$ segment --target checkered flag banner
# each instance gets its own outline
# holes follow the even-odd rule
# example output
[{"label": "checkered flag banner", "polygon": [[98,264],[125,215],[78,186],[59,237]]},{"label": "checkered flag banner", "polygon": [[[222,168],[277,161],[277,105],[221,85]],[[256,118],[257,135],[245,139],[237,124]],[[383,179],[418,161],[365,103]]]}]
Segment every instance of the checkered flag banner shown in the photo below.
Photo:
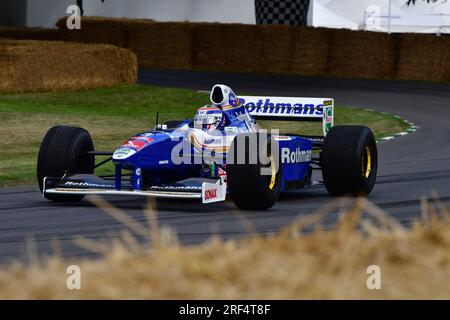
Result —
[{"label": "checkered flag banner", "polygon": [[256,20],[256,24],[283,24],[295,26],[302,26],[306,25],[310,0],[255,0]]}]

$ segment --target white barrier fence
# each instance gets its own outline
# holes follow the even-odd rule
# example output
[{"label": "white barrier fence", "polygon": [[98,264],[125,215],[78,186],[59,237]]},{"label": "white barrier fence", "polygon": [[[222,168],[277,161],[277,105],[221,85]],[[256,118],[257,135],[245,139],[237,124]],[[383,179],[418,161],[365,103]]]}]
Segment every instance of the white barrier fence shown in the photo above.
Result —
[{"label": "white barrier fence", "polygon": [[355,30],[364,30],[384,32],[402,32],[425,33],[450,33],[450,1],[444,0],[439,0],[427,2],[426,0],[415,0],[415,3],[404,0],[313,0],[312,7],[312,25],[318,27],[344,28]]}]

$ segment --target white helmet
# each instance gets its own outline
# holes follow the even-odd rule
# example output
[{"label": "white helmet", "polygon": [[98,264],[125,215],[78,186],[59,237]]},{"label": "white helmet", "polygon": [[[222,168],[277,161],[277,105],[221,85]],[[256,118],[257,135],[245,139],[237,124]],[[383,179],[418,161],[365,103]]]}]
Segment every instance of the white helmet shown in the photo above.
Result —
[{"label": "white helmet", "polygon": [[221,108],[227,106],[237,107],[240,103],[237,97],[231,88],[225,85],[219,84],[213,86],[212,91],[211,89],[210,99],[214,107],[215,106]]},{"label": "white helmet", "polygon": [[222,128],[223,124],[224,124],[223,111],[216,107],[201,107],[197,112],[194,118],[194,127],[197,129],[201,129],[207,131],[213,131]]}]

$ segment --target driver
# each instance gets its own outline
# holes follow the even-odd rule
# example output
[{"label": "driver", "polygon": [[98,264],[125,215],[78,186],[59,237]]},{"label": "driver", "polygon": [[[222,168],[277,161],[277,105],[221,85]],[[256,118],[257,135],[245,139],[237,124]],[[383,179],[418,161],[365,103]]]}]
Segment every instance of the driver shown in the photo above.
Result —
[{"label": "driver", "polygon": [[199,129],[206,131],[212,131],[220,129],[224,127],[225,118],[222,110],[214,106],[206,106],[199,109],[196,113],[194,117],[194,128]]},{"label": "driver", "polygon": [[207,131],[211,131],[223,129],[229,122],[226,115],[223,110],[227,108],[232,108],[238,106],[238,101],[234,93],[231,88],[225,85],[219,85],[214,85],[211,91],[210,98],[212,105],[201,107],[197,112],[194,118],[194,128],[201,129]]}]

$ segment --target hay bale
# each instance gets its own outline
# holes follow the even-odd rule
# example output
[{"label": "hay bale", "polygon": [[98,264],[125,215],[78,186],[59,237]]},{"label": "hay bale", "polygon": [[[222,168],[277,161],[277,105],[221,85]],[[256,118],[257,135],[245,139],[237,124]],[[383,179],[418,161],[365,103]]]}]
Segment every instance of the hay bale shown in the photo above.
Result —
[{"label": "hay bale", "polygon": [[331,37],[331,43],[328,67],[328,72],[331,76],[349,78],[360,78],[383,79],[394,78],[396,70],[397,36],[374,32],[342,30],[330,30]]},{"label": "hay bale", "polygon": [[297,75],[308,76],[321,76],[326,74],[329,48],[330,44],[329,35],[329,30],[320,28],[293,27],[293,40],[291,60],[291,66],[290,73]]},{"label": "hay bale", "polygon": [[60,30],[60,36],[59,40],[66,41],[83,43],[92,44],[108,44],[124,48],[128,48],[129,42],[129,37],[128,33],[125,29],[121,28],[114,29],[107,27],[96,27],[94,28],[89,28],[78,30]]},{"label": "hay bale", "polygon": [[61,33],[60,40],[94,44],[109,44],[125,48],[129,48],[129,33],[128,26],[143,21],[149,22],[150,20],[143,19],[138,20],[118,18],[100,17],[89,17],[83,16],[81,22],[81,30],[67,30],[66,23],[67,17],[63,17],[56,22],[56,25],[59,29]]},{"label": "hay bale", "polygon": [[194,24],[184,23],[160,23],[139,22],[126,26],[130,33],[129,48],[138,55],[139,66],[146,68],[165,69],[192,69],[192,54],[193,50],[192,46],[193,28]]},{"label": "hay bale", "polygon": [[278,74],[283,74],[290,73],[292,49],[293,44],[294,28],[284,25],[259,25],[259,31],[261,35],[261,54],[260,58],[261,68],[264,72]]},{"label": "hay bale", "polygon": [[262,45],[260,28],[255,25],[227,24],[198,24],[195,29],[193,41],[194,57],[193,65],[194,69],[200,70],[234,72],[259,72],[263,71],[261,64],[261,57]]},{"label": "hay bale", "polygon": [[131,49],[137,54],[140,67],[159,69],[187,69],[232,72],[291,74],[305,76],[328,76],[348,78],[430,80],[433,81],[450,81],[450,38],[416,34],[390,35],[381,33],[304,27],[292,27],[280,25],[252,25],[205,23],[160,23],[145,19],[135,19],[92,17],[83,17],[81,30],[71,31],[66,29],[66,18],[61,19],[56,23],[60,30],[20,28],[0,28],[0,37],[19,39],[59,40],[86,43],[104,43]]},{"label": "hay bale", "polygon": [[97,27],[85,28],[78,30],[56,29],[28,28],[0,28],[0,38],[36,40],[59,41],[67,41],[85,43],[90,43],[94,44],[98,43],[109,44],[122,47],[128,47],[128,40],[129,36],[126,28],[115,28],[96,26]]},{"label": "hay bale", "polygon": [[398,67],[397,79],[406,80],[417,80],[440,81],[450,80],[449,74],[450,64],[450,40],[446,37],[438,37],[434,35],[412,34],[403,34],[400,38],[399,58]]},{"label": "hay bale", "polygon": [[2,27],[0,30],[0,38],[17,39],[41,40],[57,40],[61,39],[62,34],[60,30],[52,29],[36,28],[32,28]]},{"label": "hay bale", "polygon": [[[149,19],[140,19],[118,18],[111,17],[89,16],[83,16],[81,21],[81,25],[82,29],[89,28],[123,28],[134,25],[137,23],[151,23],[156,21]],[[67,17],[61,17],[56,23],[57,27],[62,30],[66,30],[67,29],[66,25]]]},{"label": "hay bale", "polygon": [[135,83],[137,79],[137,58],[131,51],[107,45],[89,45],[73,43],[51,41],[34,41],[24,40],[20,41],[2,40],[0,44],[0,65],[5,66],[0,73],[0,91],[7,92],[52,91],[85,89]]}]

